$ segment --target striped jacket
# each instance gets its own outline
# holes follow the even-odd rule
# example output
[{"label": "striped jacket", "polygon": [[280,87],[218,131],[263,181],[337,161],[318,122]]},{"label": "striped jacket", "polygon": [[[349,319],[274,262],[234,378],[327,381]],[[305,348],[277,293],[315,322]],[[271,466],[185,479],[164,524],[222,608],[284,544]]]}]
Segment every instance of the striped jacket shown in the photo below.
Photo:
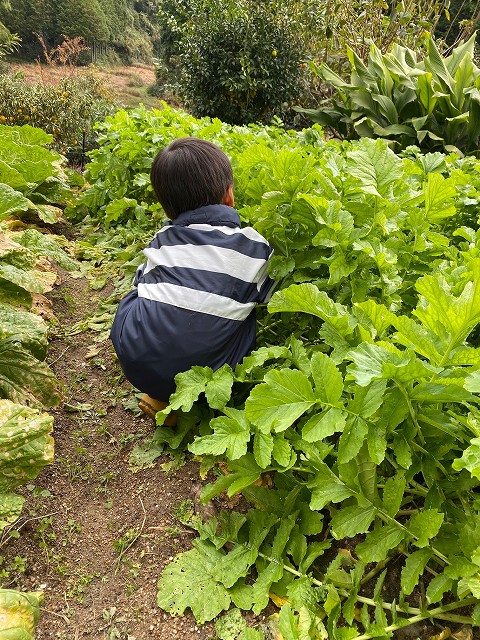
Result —
[{"label": "striped jacket", "polygon": [[158,232],[144,251],[147,261],[138,269],[134,283],[136,288],[120,302],[111,331],[111,337],[121,365],[128,380],[140,390],[159,400],[166,400],[175,389],[174,375],[195,365],[208,366],[215,370],[226,363],[233,367],[255,347],[255,306],[266,299],[273,283],[266,273],[272,250],[265,239],[251,227],[241,228],[238,213],[227,205],[208,205],[195,210],[182,213]]}]

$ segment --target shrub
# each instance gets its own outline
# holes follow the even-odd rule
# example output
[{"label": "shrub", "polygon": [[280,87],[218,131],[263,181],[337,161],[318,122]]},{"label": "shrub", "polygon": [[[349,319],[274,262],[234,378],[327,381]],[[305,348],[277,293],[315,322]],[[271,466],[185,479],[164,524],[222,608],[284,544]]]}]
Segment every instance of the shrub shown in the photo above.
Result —
[{"label": "shrub", "polygon": [[[336,72],[342,75],[348,71],[349,61],[346,52],[349,47],[364,63],[368,58],[372,43],[383,53],[390,51],[394,42],[400,42],[411,49],[418,50],[422,45],[425,32],[433,33],[440,16],[444,12],[449,0],[431,0],[427,2],[415,0],[392,0],[388,2],[378,2],[378,0],[332,0],[328,2],[318,2],[318,0],[279,0],[287,19],[295,22],[296,30],[304,51],[306,60],[326,64]],[[332,94],[329,88],[308,66],[304,71],[304,89],[298,102],[304,107],[314,107],[322,99]]]},{"label": "shrub", "polygon": [[314,58],[331,64],[346,62],[345,50],[348,45],[363,60],[367,59],[371,42],[383,52],[389,51],[394,42],[401,42],[406,46],[415,49],[420,45],[425,32],[433,33],[440,16],[448,4],[448,0],[432,0],[428,2],[413,0],[391,0],[387,3],[376,0],[335,0],[323,3],[315,0],[282,0],[290,6],[289,15],[293,16],[296,11],[302,24],[305,44],[315,54]]},{"label": "shrub", "polygon": [[297,95],[301,55],[291,27],[266,7],[259,5],[253,6],[242,2],[233,7],[225,0],[210,4],[203,14],[196,15],[182,41],[180,88],[185,103],[195,115],[215,117],[234,124],[268,120],[276,112],[287,109],[290,100]]},{"label": "shrub", "polygon": [[113,101],[101,82],[91,71],[63,78],[57,86],[45,83],[29,84],[22,79],[8,75],[0,75],[0,124],[16,125],[31,124],[53,135],[55,148],[62,153],[66,153],[73,148],[82,146],[86,149],[94,148],[95,140],[93,126],[96,121],[102,120],[113,111]]},{"label": "shrub", "polygon": [[125,30],[121,40],[114,40],[112,43],[115,51],[123,64],[131,65],[137,62],[147,64],[151,64],[153,57],[153,53],[152,44],[147,36],[129,28]]},{"label": "shrub", "polygon": [[41,49],[38,40],[33,34],[36,33],[41,34],[45,39],[50,41],[52,39],[55,22],[55,13],[52,0],[15,0],[10,7],[6,6],[0,6],[0,21],[13,33],[17,33],[22,40],[22,46],[19,52],[19,56],[33,59],[41,53]]},{"label": "shrub", "polygon": [[463,40],[468,40],[477,28],[480,21],[480,14],[477,3],[473,0],[449,0],[448,9],[441,17],[435,29],[435,37],[442,40],[448,47],[453,47]]},{"label": "shrub", "polygon": [[155,82],[151,90],[153,95],[160,95],[161,91],[161,88],[168,84],[170,77],[170,70],[167,65],[163,59],[155,58],[154,62]]},{"label": "shrub", "polygon": [[[405,0],[379,4],[377,0],[333,0],[329,3],[312,0],[238,0],[235,4],[230,0],[159,0],[159,32],[160,46],[156,85],[150,92],[155,95],[183,94],[195,110],[199,90],[203,98],[201,107],[195,111],[202,114],[213,113],[202,108],[212,102],[211,93],[223,94],[234,85],[234,94],[223,101],[234,100],[236,93],[241,95],[240,102],[245,102],[245,90],[241,96],[243,84],[258,84],[258,78],[268,72],[280,94],[284,82],[289,85],[290,77],[284,78],[283,73],[291,76],[290,59],[285,60],[281,70],[280,59],[272,60],[270,56],[272,49],[280,56],[284,53],[277,44],[268,50],[270,31],[261,23],[281,25],[282,32],[278,39],[289,49],[293,40],[296,49],[301,51],[300,77],[295,77],[295,101],[305,107],[312,107],[329,93],[328,87],[312,72],[307,62],[326,63],[338,73],[342,73],[349,67],[346,52],[347,45],[364,61],[368,56],[370,43],[374,43],[382,52],[389,51],[393,42],[398,41],[415,50],[425,31],[433,32],[448,0],[435,0],[428,2]],[[251,64],[241,67],[245,59],[261,62],[255,67],[256,75],[252,77]],[[223,79],[216,79],[217,64],[220,72],[227,71]],[[206,60],[215,71],[205,73]],[[206,77],[205,85],[194,76],[200,72],[201,78]],[[231,65],[225,66],[224,57],[230,57]],[[211,87],[205,100],[204,95],[207,83]],[[241,27],[247,21],[248,28]]]}]

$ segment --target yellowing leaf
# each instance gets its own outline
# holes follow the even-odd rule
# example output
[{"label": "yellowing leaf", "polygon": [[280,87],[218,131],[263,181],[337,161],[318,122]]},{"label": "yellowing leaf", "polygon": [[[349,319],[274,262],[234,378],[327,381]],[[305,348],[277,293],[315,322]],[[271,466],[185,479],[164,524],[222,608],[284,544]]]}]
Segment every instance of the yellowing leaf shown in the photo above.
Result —
[{"label": "yellowing leaf", "polygon": [[39,218],[44,222],[48,224],[54,224],[60,222],[63,218],[63,211],[58,207],[52,205],[44,204],[39,204],[35,207]]},{"label": "yellowing leaf", "polygon": [[4,630],[8,635],[8,639],[16,640],[17,637],[22,640],[33,640],[34,628],[40,614],[39,610],[40,604],[43,599],[43,592],[23,592],[7,589],[0,589],[0,638],[2,638]]},{"label": "yellowing leaf", "polygon": [[60,399],[58,384],[53,372],[46,363],[39,361],[32,355],[20,347],[14,336],[7,339],[0,340],[0,391],[3,396],[9,398],[15,402],[24,402],[28,401],[46,406],[56,406]]},{"label": "yellowing leaf", "polygon": [[53,458],[53,439],[50,435],[53,427],[53,417],[29,408],[14,403],[8,400],[0,400],[0,491],[8,492],[34,478],[44,466],[52,462]]},{"label": "yellowing leaf", "polygon": [[280,608],[281,607],[287,602],[288,602],[288,598],[286,597],[282,597],[278,596],[274,593],[270,592],[269,595],[270,598],[275,605]]}]

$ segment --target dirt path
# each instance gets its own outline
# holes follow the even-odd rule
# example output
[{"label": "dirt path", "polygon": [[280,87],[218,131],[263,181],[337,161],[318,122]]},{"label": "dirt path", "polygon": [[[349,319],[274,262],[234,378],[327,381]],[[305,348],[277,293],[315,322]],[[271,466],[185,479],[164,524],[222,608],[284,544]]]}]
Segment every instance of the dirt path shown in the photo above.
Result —
[{"label": "dirt path", "polygon": [[129,456],[134,446],[154,430],[152,421],[134,415],[122,405],[133,399],[132,389],[124,380],[109,343],[102,343],[96,357],[86,358],[96,336],[92,331],[68,336],[70,326],[94,312],[102,295],[89,290],[84,280],[74,280],[65,275],[63,284],[53,292],[54,310],[60,322],[57,336],[51,342],[49,360],[63,386],[65,402],[54,414],[55,462],[24,490],[27,500],[21,519],[15,525],[21,536],[2,545],[3,569],[12,586],[27,590],[45,589],[42,617],[37,628],[36,639],[144,640],[151,637],[166,640],[212,637],[212,625],[198,628],[191,616],[171,618],[156,606],[156,584],[162,569],[177,552],[189,548],[193,533],[180,524],[175,514],[192,507],[192,488],[198,481],[198,465],[191,461],[179,465],[164,455],[149,467],[134,471],[129,466]]}]

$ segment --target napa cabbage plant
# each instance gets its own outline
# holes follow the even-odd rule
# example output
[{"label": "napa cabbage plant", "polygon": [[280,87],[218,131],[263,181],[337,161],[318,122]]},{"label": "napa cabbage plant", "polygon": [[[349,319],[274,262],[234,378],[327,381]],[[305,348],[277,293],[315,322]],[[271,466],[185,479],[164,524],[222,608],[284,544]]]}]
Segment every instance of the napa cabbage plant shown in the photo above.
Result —
[{"label": "napa cabbage plant", "polygon": [[53,417],[49,415],[7,400],[0,400],[0,529],[15,521],[20,514],[25,499],[13,492],[16,488],[35,478],[44,467],[53,461],[54,446],[53,439],[50,434],[53,428]]},{"label": "napa cabbage plant", "polygon": [[20,592],[9,589],[0,589],[0,640],[34,640],[34,629],[40,615],[40,605],[43,599],[43,592]]},{"label": "napa cabbage plant", "polygon": [[[62,208],[70,192],[61,157],[46,147],[53,139],[41,130],[25,127],[0,127],[0,300],[0,404],[0,531],[14,523],[21,513],[24,497],[14,492],[18,487],[35,478],[44,467],[53,461],[54,445],[52,435],[53,417],[37,409],[56,406],[60,400],[58,385],[53,372],[46,363],[48,325],[40,316],[32,312],[35,298],[51,290],[57,278],[52,261],[69,270],[75,269],[77,264],[53,237],[32,228],[16,232],[11,230],[18,218],[27,216],[45,223],[55,223],[62,217]],[[0,590],[0,639],[33,640],[34,627],[39,615],[42,593],[23,593],[12,590]]]},{"label": "napa cabbage plant", "polygon": [[[46,260],[54,260],[65,269],[72,270],[76,268],[76,263],[53,238],[34,229],[13,233],[6,226],[0,236],[0,396],[17,402],[40,406],[55,406],[59,401],[59,395],[54,374],[45,362],[47,339],[47,325],[40,317],[30,312],[35,298],[51,290],[58,276]],[[50,224],[60,221],[63,212],[61,207],[72,194],[61,156],[46,147],[52,142],[52,137],[39,129],[25,125],[21,127],[0,126],[0,222],[26,216]]]},{"label": "napa cabbage plant", "polygon": [[[48,326],[43,319],[30,311],[35,295],[39,295],[51,290],[56,279],[56,273],[37,268],[38,257],[46,251],[37,243],[38,254],[33,250],[13,240],[4,234],[0,240],[0,397],[8,398],[16,402],[32,404],[38,406],[56,406],[60,398],[55,377],[52,371],[44,361],[46,356]],[[26,237],[21,234],[19,238],[34,247],[31,240],[37,232],[30,233],[26,231]],[[65,252],[65,261],[71,260]],[[64,252],[58,247],[59,254]]]},{"label": "napa cabbage plant", "polygon": [[79,175],[64,169],[64,157],[46,146],[53,142],[53,137],[40,129],[27,125],[12,127],[0,124],[0,222],[13,214],[18,217],[33,216],[48,224],[54,224],[61,219],[64,205],[73,198],[70,182],[77,185],[83,182]]}]

